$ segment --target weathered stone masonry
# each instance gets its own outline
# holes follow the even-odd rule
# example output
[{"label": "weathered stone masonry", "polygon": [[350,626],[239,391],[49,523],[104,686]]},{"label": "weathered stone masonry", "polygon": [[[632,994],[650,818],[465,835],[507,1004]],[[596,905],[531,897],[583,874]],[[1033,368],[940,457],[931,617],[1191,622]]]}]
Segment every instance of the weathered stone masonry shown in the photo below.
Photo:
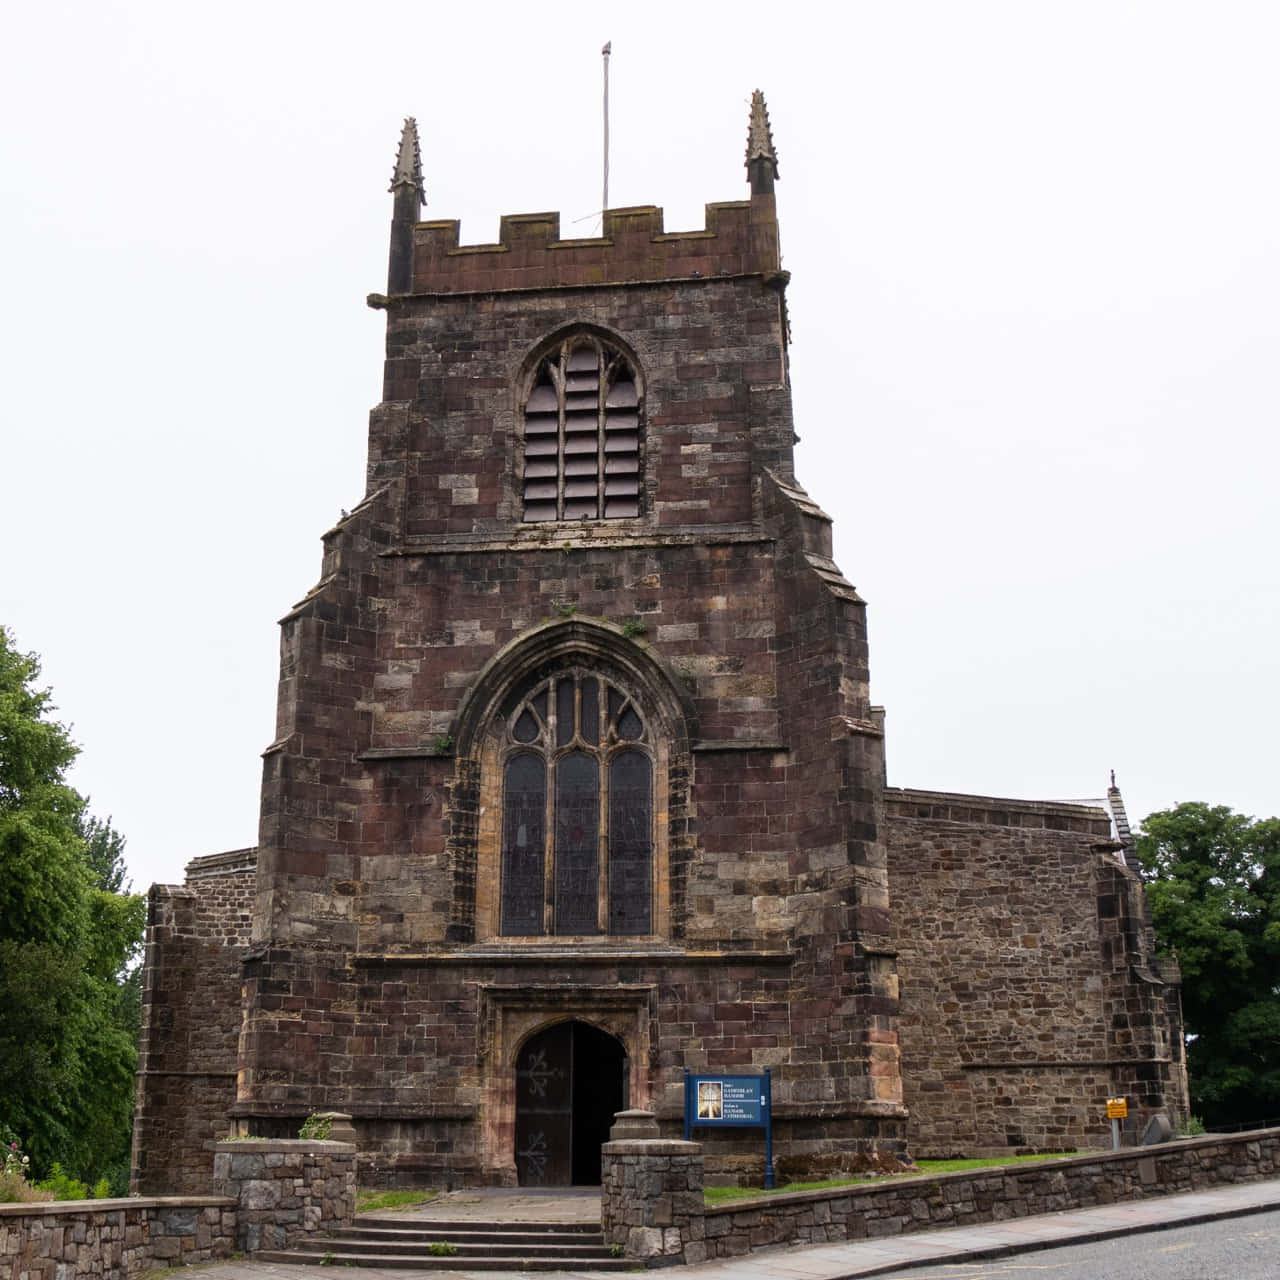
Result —
[{"label": "weathered stone masonry", "polygon": [[656,1142],[621,1142],[607,1146],[602,1190],[602,1221],[607,1239],[650,1265],[739,1256],[770,1247],[863,1240],[1046,1214],[1274,1178],[1279,1170],[1280,1131],[1272,1129],[1243,1134],[1219,1135],[1056,1161],[782,1194],[703,1207],[697,1146]]},{"label": "weathered stone masonry", "polygon": [[1180,1022],[1154,957],[1138,878],[1115,855],[1108,818],[1097,809],[889,789],[887,796],[891,888],[902,978],[901,1032],[914,1155],[1084,1149],[1099,1142],[1099,1098],[1125,1094],[1135,1109],[1130,1129],[1151,1112],[1178,1108],[1186,1089]]},{"label": "weathered stone masonry", "polygon": [[172,1268],[232,1257],[234,1252],[288,1248],[310,1236],[326,1236],[353,1223],[355,1206],[355,1147],[338,1141],[219,1142],[210,1164],[215,1195],[0,1204],[0,1265],[12,1280],[120,1280],[160,1267]]},{"label": "weathered stone masonry", "polygon": [[186,886],[153,886],[149,895],[144,977],[143,1016],[133,1143],[133,1190],[141,1194],[195,1194],[209,1189],[214,1142],[228,1135],[228,1110],[235,1098],[236,1051],[241,1025],[240,996],[241,960],[250,937],[250,917],[258,851],[250,849],[196,859],[188,864]]},{"label": "weathered stone masonry", "polygon": [[[750,200],[709,206],[704,231],[668,234],[657,208],[606,210],[601,239],[561,240],[556,214],[504,217],[497,245],[460,246],[456,222],[416,222],[421,183],[412,131],[401,141],[388,294],[371,298],[388,322],[383,401],[370,415],[367,495],[325,538],[320,582],[283,620],[277,734],[266,753],[250,941],[231,928],[220,954],[198,921],[218,915],[212,865],[196,865],[187,890],[156,890],[149,952],[148,1027],[140,1089],[138,1180],[146,1188],[220,1123],[283,1138],[313,1109],[352,1113],[367,1177],[443,1183],[593,1176],[583,1152],[546,1166],[546,1135],[568,1114],[583,1133],[615,1104],[654,1109],[667,1137],[678,1135],[682,1068],[773,1073],[779,1157],[823,1168],[871,1147],[900,1152],[909,1134],[905,1076],[917,1143],[1008,1148],[1059,1143],[1061,1109],[1141,1078],[1143,1108],[1179,1106],[1161,1039],[1169,1020],[1132,878],[1100,844],[1099,813],[1084,809],[1064,833],[1054,811],[1027,806],[1015,839],[953,797],[918,803],[884,788],[882,713],[871,705],[865,606],[831,558],[830,524],[795,479],[786,311],[763,101],[753,109]],[[626,369],[635,409],[570,440],[569,415],[583,412],[571,376],[549,439],[551,489],[639,482],[626,518],[548,519],[534,505],[532,392],[552,355],[591,348]],[[1030,1011],[1008,1020],[1005,994],[977,989],[966,1026],[962,969],[992,956],[1001,981],[1030,996]],[[752,1136],[724,1130],[705,1150],[711,1177],[736,1176],[760,1164]],[[614,812],[612,762],[628,755],[643,777],[643,797]],[[599,882],[598,923],[561,928],[561,895],[590,893]],[[610,876],[630,849],[639,914],[619,913]],[[551,1031],[572,1023],[571,1043],[604,1059],[547,1065]],[[1010,1086],[1009,1069],[1056,1073],[1053,1104]],[[998,1104],[975,1101],[976,1062],[997,1073]],[[543,788],[531,802],[506,774],[518,757]],[[202,1032],[169,1006],[190,995],[210,1009]],[[570,758],[597,777],[592,793],[569,791]],[[1040,887],[1012,873],[1017,861],[1046,865]],[[1002,920],[1041,942],[1016,951]],[[1052,1050],[1038,1037],[1067,1018]],[[922,894],[890,894],[919,875]],[[617,1093],[592,1094],[597,1074]]]}]

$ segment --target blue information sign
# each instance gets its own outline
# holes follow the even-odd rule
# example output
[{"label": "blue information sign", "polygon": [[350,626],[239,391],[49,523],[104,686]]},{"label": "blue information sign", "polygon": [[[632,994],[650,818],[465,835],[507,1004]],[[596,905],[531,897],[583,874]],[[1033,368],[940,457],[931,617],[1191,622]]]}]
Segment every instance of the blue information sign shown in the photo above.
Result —
[{"label": "blue information sign", "polygon": [[695,1074],[685,1069],[684,1135],[687,1142],[694,1127],[764,1127],[766,1140],[765,1189],[774,1187],[771,1114],[771,1073],[767,1067],[761,1076]]}]

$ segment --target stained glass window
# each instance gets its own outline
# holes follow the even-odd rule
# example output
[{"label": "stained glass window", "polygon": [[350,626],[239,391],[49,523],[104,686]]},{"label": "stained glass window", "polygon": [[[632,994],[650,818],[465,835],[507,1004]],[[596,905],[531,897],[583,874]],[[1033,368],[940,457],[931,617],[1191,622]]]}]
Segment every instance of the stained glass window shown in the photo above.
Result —
[{"label": "stained glass window", "polygon": [[544,933],[545,799],[546,762],[540,757],[526,751],[510,757],[505,770],[502,869],[503,892],[501,929],[504,934],[535,935]]},{"label": "stained glass window", "polygon": [[614,755],[609,766],[609,932],[616,934],[647,934],[651,932],[652,900],[652,768],[648,756],[637,750],[623,750]]},{"label": "stained glass window", "polygon": [[505,936],[622,934],[643,935],[653,932],[653,761],[644,717],[629,694],[598,674],[569,667],[549,677],[544,674],[504,702],[505,746],[499,931]]},{"label": "stained glass window", "polygon": [[560,758],[555,765],[556,787],[555,805],[556,813],[554,853],[555,869],[555,933],[560,934],[590,934],[598,931],[599,871],[599,812],[600,782],[598,761],[586,752],[576,751]]}]

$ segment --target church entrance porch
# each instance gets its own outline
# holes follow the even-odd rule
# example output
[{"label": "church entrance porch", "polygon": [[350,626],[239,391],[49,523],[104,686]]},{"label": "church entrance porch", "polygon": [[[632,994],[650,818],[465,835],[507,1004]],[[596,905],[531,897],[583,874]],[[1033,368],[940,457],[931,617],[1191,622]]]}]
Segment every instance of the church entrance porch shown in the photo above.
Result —
[{"label": "church entrance porch", "polygon": [[628,1063],[623,1045],[610,1034],[577,1020],[555,1025],[529,1038],[516,1056],[515,1162],[520,1186],[599,1185],[601,1172],[600,1147],[607,1139],[615,1114],[626,1107]]}]

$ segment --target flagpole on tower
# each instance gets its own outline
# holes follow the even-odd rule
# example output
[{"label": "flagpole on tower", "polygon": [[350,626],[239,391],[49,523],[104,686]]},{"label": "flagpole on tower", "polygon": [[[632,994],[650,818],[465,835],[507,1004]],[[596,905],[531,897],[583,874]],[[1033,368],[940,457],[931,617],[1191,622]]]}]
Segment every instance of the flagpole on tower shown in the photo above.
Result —
[{"label": "flagpole on tower", "polygon": [[603,68],[603,178],[602,211],[608,208],[609,174],[609,60],[611,53],[611,41],[607,41],[602,48]]}]

